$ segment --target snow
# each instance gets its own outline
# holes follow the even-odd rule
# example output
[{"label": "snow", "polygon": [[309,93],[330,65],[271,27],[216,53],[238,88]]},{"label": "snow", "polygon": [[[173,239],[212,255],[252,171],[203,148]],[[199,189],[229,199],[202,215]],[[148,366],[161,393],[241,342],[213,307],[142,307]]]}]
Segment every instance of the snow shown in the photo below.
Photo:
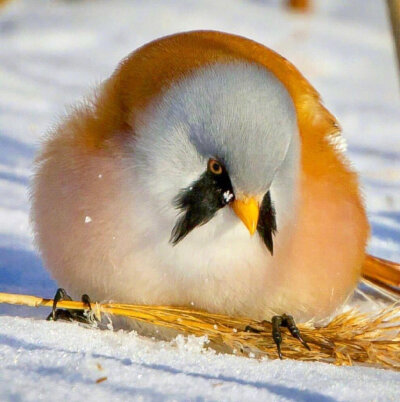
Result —
[{"label": "snow", "polygon": [[[179,337],[174,345],[142,338],[134,334],[86,329],[74,324],[27,320],[17,317],[3,317],[0,329],[2,363],[0,367],[1,393],[6,399],[17,400],[21,396],[26,400],[62,400],[123,400],[127,398],[136,400],[200,400],[204,399],[221,400],[289,400],[306,401],[369,400],[396,399],[400,392],[399,374],[391,371],[370,369],[361,367],[336,367],[328,364],[287,361],[262,361],[226,355],[222,356],[202,349],[203,340]],[[100,385],[96,380],[107,377]]]},{"label": "snow", "polygon": [[[40,138],[70,106],[111,73],[118,62],[132,50],[155,38],[178,31],[197,29],[215,29],[244,35],[270,46],[293,62],[321,93],[326,105],[337,117],[343,129],[350,157],[360,174],[372,228],[372,238],[368,249],[375,255],[400,261],[400,109],[399,86],[393,48],[383,2],[368,0],[337,1],[333,0],[316,1],[316,11],[310,15],[292,15],[283,10],[282,1],[243,0],[109,1],[42,1],[17,0],[0,9],[0,291],[53,296],[56,286],[43,267],[33,247],[28,217],[29,199],[27,191],[34,154]],[[77,400],[200,400],[204,399],[223,400],[396,400],[400,392],[400,374],[391,371],[360,367],[340,367],[324,364],[289,361],[271,361],[219,355],[202,347],[206,340],[179,337],[173,344],[146,339],[135,334],[88,329],[75,324],[45,322],[46,310],[0,305],[0,399],[13,401],[62,399]]]}]

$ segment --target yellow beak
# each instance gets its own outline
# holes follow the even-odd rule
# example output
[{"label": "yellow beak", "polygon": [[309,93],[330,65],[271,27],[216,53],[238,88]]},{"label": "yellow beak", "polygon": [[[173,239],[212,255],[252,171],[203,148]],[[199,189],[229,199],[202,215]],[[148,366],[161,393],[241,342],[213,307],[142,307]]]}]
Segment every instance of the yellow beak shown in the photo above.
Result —
[{"label": "yellow beak", "polygon": [[259,214],[259,206],[257,201],[253,197],[245,200],[236,200],[231,204],[233,209],[236,214],[242,221],[249,231],[252,236],[255,232],[257,228]]}]

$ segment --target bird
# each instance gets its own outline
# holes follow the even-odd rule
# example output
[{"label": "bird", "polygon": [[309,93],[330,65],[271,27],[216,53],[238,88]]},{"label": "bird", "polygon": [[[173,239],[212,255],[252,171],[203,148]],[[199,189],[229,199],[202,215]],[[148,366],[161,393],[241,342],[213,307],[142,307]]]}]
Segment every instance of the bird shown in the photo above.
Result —
[{"label": "bird", "polygon": [[190,31],[163,37],[144,45],[127,56],[110,76],[89,97],[79,104],[45,137],[35,162],[35,172],[31,188],[31,217],[35,241],[45,265],[59,285],[75,298],[84,293],[97,301],[110,300],[126,303],[186,306],[216,313],[244,316],[258,320],[275,320],[277,326],[306,321],[323,322],[333,316],[355,290],[365,265],[371,278],[384,277],[387,271],[393,285],[400,282],[398,268],[365,253],[370,229],[357,175],[345,153],[345,144],[338,122],[322,103],[320,95],[289,61],[264,45],[240,36],[216,31]]}]

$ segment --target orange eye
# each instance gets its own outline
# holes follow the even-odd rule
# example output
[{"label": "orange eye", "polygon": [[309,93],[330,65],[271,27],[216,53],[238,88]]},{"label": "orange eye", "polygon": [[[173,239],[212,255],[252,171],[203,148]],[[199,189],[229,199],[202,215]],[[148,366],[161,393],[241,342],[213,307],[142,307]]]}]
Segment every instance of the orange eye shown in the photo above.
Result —
[{"label": "orange eye", "polygon": [[208,163],[208,168],[213,174],[220,175],[223,171],[222,165],[216,160],[214,159],[210,159]]}]

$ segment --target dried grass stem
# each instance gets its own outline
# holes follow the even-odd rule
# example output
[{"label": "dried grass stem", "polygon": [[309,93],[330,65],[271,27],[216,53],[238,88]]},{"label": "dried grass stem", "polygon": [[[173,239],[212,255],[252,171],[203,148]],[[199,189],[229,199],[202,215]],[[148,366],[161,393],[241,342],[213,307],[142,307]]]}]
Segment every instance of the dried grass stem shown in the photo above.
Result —
[{"label": "dried grass stem", "polygon": [[[327,362],[339,365],[348,365],[359,364],[400,370],[400,305],[394,305],[377,313],[361,313],[354,310],[339,314],[327,326],[315,328],[310,324],[302,324],[298,326],[311,348],[311,352],[307,350],[283,328],[283,337],[282,352],[285,357],[298,360]],[[271,336],[271,323],[259,322],[243,317],[232,317],[179,307],[134,305],[111,303],[95,303],[93,308],[96,315],[105,314],[123,316],[147,323],[173,329],[183,333],[198,336],[207,336],[213,346],[247,356],[251,353],[258,357],[277,358],[276,347]],[[52,307],[53,300],[27,295],[0,293],[0,303],[16,304],[34,307]],[[57,307],[68,309],[85,309],[84,303],[73,301],[60,301]],[[259,333],[244,331],[248,325],[260,331]]]}]

